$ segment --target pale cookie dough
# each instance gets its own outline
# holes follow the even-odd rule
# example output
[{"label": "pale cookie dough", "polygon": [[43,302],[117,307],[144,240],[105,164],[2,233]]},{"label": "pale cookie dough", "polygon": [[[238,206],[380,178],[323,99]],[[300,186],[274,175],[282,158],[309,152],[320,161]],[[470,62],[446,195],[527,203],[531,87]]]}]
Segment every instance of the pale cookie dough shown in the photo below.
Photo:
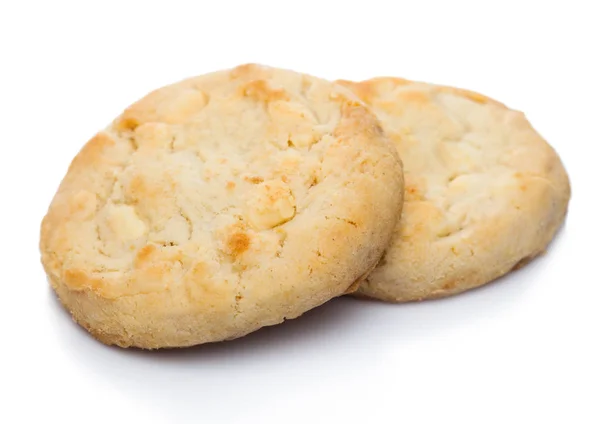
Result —
[{"label": "pale cookie dough", "polygon": [[293,318],[349,290],[375,266],[387,246],[401,211],[403,182],[401,161],[376,119],[350,91],[323,80],[290,71],[250,64],[193,78],[156,90],[131,106],[109,126],[91,139],[74,159],[42,223],[40,247],[44,266],[55,292],[77,321],[103,343],[148,348],[187,346],[239,337],[255,330]]},{"label": "pale cookie dough", "polygon": [[494,100],[470,91],[415,82],[394,78],[377,78],[359,83],[338,81],[351,89],[376,112],[386,132],[395,144],[404,163],[405,179],[405,202],[400,225],[396,228],[391,246],[378,266],[361,285],[355,294],[389,301],[400,302],[448,296],[485,284],[523,264],[544,251],[564,219],[570,197],[569,179],[557,154],[532,127],[521,112],[511,110]]}]

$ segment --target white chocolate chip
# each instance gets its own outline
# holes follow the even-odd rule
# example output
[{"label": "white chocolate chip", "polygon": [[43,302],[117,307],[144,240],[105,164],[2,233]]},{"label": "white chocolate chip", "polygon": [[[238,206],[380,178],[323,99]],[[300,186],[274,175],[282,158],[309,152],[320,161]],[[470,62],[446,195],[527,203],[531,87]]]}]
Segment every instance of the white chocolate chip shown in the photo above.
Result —
[{"label": "white chocolate chip", "polygon": [[168,147],[172,140],[172,134],[171,129],[168,124],[151,122],[152,123],[146,123],[136,128],[135,133],[135,139],[139,147],[144,148],[164,148]]},{"label": "white chocolate chip", "polygon": [[250,224],[255,228],[261,230],[272,228],[288,221],[294,217],[296,210],[295,199],[289,187],[281,181],[273,180],[258,185],[248,202],[248,216]]},{"label": "white chocolate chip", "polygon": [[146,231],[146,226],[143,221],[139,219],[133,207],[126,205],[112,205],[108,211],[107,218],[107,223],[110,228],[122,241],[133,240],[143,235]]}]

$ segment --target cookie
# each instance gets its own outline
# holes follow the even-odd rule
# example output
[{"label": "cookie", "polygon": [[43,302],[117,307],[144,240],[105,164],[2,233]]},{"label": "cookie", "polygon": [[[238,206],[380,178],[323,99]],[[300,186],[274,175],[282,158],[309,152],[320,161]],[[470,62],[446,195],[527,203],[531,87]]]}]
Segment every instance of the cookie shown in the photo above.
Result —
[{"label": "cookie", "polygon": [[405,178],[405,202],[400,224],[395,230],[392,243],[378,266],[360,287],[356,294],[388,301],[400,302],[447,296],[483,285],[524,264],[544,251],[565,218],[570,197],[569,179],[558,155],[532,127],[523,114],[480,94],[465,90],[384,77],[358,83],[339,81],[360,96],[379,117],[386,132],[396,146],[404,164]]},{"label": "cookie", "polygon": [[403,180],[401,162],[374,115],[348,90],[318,78],[286,70],[251,64],[188,79],[156,90],[126,109],[123,113],[85,145],[72,162],[42,222],[40,244],[42,261],[54,291],[76,321],[104,343],[145,348],[178,347],[231,339],[294,317],[350,290],[376,265],[388,244],[401,210]]}]

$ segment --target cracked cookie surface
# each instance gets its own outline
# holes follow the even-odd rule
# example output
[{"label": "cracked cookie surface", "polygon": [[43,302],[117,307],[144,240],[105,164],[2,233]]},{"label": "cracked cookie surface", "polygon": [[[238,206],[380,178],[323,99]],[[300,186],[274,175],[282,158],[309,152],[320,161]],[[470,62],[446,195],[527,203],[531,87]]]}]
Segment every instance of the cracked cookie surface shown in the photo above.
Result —
[{"label": "cracked cookie surface", "polygon": [[522,113],[508,108],[495,100],[471,91],[410,81],[398,78],[383,77],[361,82],[337,81],[352,90],[373,109],[398,150],[404,164],[405,180],[405,200],[402,217],[389,248],[378,266],[359,287],[357,295],[399,302],[447,296],[479,286],[495,279],[543,252],[564,219],[570,197],[570,187],[567,174],[557,154],[532,127]]},{"label": "cracked cookie surface", "polygon": [[251,64],[188,79],[156,90],[134,104],[88,142],[75,157],[42,222],[40,247],[47,276],[62,302],[78,322],[104,343],[149,348],[185,346],[240,337],[261,327],[291,319],[351,289],[377,263],[389,241],[401,209],[403,183],[401,162],[374,115],[347,89],[304,74]]}]

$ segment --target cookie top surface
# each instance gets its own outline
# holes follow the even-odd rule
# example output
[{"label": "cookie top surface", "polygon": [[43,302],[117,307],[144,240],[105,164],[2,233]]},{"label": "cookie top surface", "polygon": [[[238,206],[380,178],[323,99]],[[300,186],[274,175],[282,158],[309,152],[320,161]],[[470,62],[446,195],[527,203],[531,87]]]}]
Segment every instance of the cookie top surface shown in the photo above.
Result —
[{"label": "cookie top surface", "polygon": [[485,96],[471,91],[393,78],[383,77],[357,83],[340,81],[370,105],[381,121],[384,129],[398,149],[405,170],[405,202],[401,222],[396,230],[392,244],[378,267],[360,287],[359,294],[392,301],[405,301],[445,296],[478,286],[494,279],[541,252],[551,239],[565,215],[570,194],[568,177],[556,153],[531,126],[523,114]]},{"label": "cookie top surface", "polygon": [[[296,72],[250,64],[189,79],[156,90],[129,107],[124,113],[87,143],[73,161],[43,221],[41,232],[42,260],[51,280],[67,292],[88,292],[99,302],[107,300],[98,319],[105,333],[118,332],[119,323],[106,324],[101,315],[110,307],[143,310],[156,323],[164,317],[192,316],[203,324],[184,340],[155,337],[151,344],[190,344],[233,337],[301,313],[345,291],[359,277],[374,266],[389,240],[401,203],[402,171],[399,159],[373,114],[345,88]],[[126,329],[133,334],[163,331],[152,324],[135,322],[136,329]],[[146,340],[119,340],[119,344],[145,344]],[[189,327],[198,323],[181,319]]]}]

